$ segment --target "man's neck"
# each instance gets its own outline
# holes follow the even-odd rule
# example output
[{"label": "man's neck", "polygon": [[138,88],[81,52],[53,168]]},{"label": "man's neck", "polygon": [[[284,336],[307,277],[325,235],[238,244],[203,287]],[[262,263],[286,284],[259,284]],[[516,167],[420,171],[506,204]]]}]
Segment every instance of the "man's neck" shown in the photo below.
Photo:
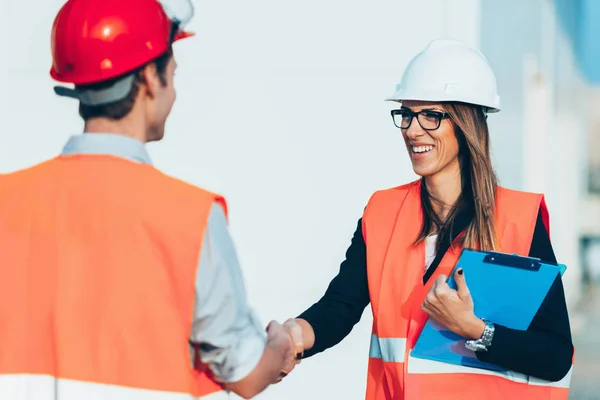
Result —
[{"label": "man's neck", "polygon": [[143,143],[146,143],[146,133],[144,129],[137,128],[126,120],[115,121],[102,118],[96,118],[86,121],[84,128],[84,133],[89,134],[99,133],[110,134],[116,134],[129,137],[137,140]]}]

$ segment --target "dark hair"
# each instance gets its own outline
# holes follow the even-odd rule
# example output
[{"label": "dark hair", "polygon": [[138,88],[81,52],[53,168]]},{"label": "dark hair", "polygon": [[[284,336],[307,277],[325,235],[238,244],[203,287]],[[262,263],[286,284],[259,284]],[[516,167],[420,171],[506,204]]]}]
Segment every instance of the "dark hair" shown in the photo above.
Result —
[{"label": "dark hair", "polygon": [[429,193],[426,186],[426,179],[422,179],[421,192],[421,200],[423,211],[423,225],[415,244],[424,241],[427,236],[437,230],[438,234],[436,250],[440,251],[441,247],[451,245],[457,230],[464,231],[454,244],[487,251],[496,249],[498,245],[494,215],[496,202],[497,178],[492,166],[489,132],[485,114],[481,108],[459,103],[445,103],[444,107],[451,116],[459,146],[459,160],[461,180],[461,194],[443,221],[435,212],[431,202],[432,197]]},{"label": "dark hair", "polygon": [[[173,54],[171,47],[168,51],[151,62],[127,74],[134,74],[135,78],[129,93],[124,99],[98,106],[91,106],[79,103],[79,113],[84,121],[95,118],[103,117],[113,120],[119,120],[127,116],[133,108],[139,91],[140,85],[143,81],[142,71],[148,65],[154,63],[156,66],[158,76],[164,87],[167,83],[166,74],[166,69]],[[99,83],[77,87],[78,89],[87,90],[100,90],[105,89],[111,86],[118,80],[124,76],[121,76],[111,80]]]}]

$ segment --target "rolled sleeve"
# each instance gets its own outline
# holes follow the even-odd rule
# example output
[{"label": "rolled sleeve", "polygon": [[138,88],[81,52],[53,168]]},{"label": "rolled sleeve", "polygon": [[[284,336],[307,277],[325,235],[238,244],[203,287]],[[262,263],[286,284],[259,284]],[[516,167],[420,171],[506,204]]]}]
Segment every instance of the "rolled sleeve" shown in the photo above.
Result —
[{"label": "rolled sleeve", "polygon": [[216,204],[211,209],[205,234],[203,240],[196,282],[196,295],[191,340],[199,350],[200,360],[209,367],[219,381],[227,383],[239,381],[249,375],[258,363],[263,353],[266,342],[266,334],[260,321],[248,303],[243,278],[233,242],[227,228],[226,218],[222,208]]}]

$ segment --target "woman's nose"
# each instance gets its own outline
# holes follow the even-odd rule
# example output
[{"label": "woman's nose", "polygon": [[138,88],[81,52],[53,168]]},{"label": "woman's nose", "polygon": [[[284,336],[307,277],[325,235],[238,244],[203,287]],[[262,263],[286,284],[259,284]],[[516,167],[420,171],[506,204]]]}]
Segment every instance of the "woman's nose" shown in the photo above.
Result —
[{"label": "woman's nose", "polygon": [[425,134],[425,132],[420,125],[418,121],[416,116],[414,116],[409,127],[408,128],[403,131],[405,131],[405,135],[410,139],[414,139],[421,136]]}]

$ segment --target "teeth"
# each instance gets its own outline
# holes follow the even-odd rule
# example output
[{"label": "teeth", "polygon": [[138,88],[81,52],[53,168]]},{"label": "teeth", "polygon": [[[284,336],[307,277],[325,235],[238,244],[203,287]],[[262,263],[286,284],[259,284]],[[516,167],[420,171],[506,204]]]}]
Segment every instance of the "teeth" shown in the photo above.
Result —
[{"label": "teeth", "polygon": [[412,148],[413,152],[418,153],[422,153],[427,152],[433,149],[433,146],[421,146],[415,147],[417,146],[412,146]]}]

